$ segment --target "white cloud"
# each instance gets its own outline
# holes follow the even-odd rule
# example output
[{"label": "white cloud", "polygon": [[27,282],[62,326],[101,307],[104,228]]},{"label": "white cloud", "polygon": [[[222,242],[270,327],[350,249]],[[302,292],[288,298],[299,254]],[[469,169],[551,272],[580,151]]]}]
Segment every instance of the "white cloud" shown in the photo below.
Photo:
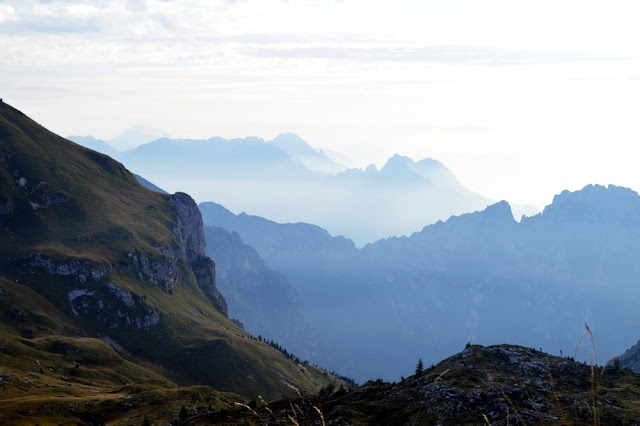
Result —
[{"label": "white cloud", "polygon": [[[3,97],[61,134],[90,134],[108,138],[135,124],[161,128],[176,136],[193,137],[260,135],[268,139],[283,131],[296,131],[313,144],[348,153],[351,158],[381,163],[391,152],[442,159],[472,188],[496,198],[511,198],[521,203],[544,204],[558,189],[598,181],[640,186],[640,176],[630,161],[640,155],[635,119],[640,112],[636,99],[640,99],[640,29],[635,22],[639,9],[635,2],[547,1],[444,1],[414,2],[350,0],[319,2],[247,0],[245,1],[39,1],[0,2],[0,76]],[[567,158],[572,158],[571,173],[567,173]],[[599,168],[594,166],[600,158],[606,159]],[[603,140],[610,149],[602,153]]]},{"label": "white cloud", "polygon": [[17,19],[14,8],[8,5],[4,4],[0,4],[0,23],[1,23]]}]

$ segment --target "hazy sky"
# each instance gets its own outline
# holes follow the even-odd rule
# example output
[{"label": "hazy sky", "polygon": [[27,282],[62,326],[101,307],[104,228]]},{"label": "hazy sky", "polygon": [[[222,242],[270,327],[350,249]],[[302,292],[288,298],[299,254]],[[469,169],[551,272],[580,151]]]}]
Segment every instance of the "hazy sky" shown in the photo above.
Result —
[{"label": "hazy sky", "polygon": [[544,206],[561,189],[577,189],[588,183],[613,183],[640,189],[640,29],[640,3],[633,1],[381,1],[85,1],[0,1],[0,96],[60,135],[89,134],[108,140],[134,124],[166,130],[171,136],[192,138],[258,136],[269,139],[284,131],[293,131],[315,146],[344,152],[358,164],[381,163],[393,153],[438,159],[454,171],[464,185],[488,197]]}]

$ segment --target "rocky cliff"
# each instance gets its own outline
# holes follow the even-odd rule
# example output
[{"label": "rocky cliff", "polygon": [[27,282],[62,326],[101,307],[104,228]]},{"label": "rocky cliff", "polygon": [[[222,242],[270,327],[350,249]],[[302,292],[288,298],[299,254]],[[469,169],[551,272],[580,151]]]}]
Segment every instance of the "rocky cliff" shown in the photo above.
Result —
[{"label": "rocky cliff", "polygon": [[206,247],[202,217],[196,203],[189,195],[182,193],[176,193],[169,198],[169,202],[176,207],[178,213],[177,222],[173,232],[178,236],[179,250],[174,252],[174,257],[184,258],[190,266],[200,287],[221,312],[228,316],[228,311],[226,301],[216,286],[216,275],[214,262],[207,256],[205,251]]}]

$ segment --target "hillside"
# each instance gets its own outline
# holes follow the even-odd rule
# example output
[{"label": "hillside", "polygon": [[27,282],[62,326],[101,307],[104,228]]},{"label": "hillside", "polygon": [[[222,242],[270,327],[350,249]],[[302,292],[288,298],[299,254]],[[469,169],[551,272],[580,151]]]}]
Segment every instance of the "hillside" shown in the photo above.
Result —
[{"label": "hillside", "polygon": [[[187,194],[163,194],[146,189],[123,166],[108,157],[56,136],[5,103],[0,103],[0,319],[2,333],[0,346],[2,384],[17,393],[5,392],[3,416],[24,416],[32,409],[39,413],[47,399],[76,398],[78,406],[96,398],[110,400],[146,390],[192,392],[175,386],[210,385],[218,391],[227,391],[254,397],[260,394],[268,399],[294,393],[290,386],[312,392],[327,384],[331,376],[312,367],[294,363],[279,351],[259,341],[227,319],[226,302],[216,287],[214,262],[206,256],[202,220],[194,201]],[[137,386],[121,388],[129,383]]]},{"label": "hillside", "polygon": [[194,417],[189,424],[238,424],[244,421],[254,421],[263,424],[310,424],[367,425],[371,424],[404,425],[408,424],[425,425],[488,424],[497,425],[520,424],[635,424],[640,416],[637,401],[640,396],[640,375],[620,368],[591,366],[524,347],[508,345],[488,346],[468,345],[463,351],[435,365],[396,383],[391,383],[375,380],[353,389],[327,388],[315,398],[299,398],[274,402],[267,407],[261,406],[253,412],[245,407]]}]

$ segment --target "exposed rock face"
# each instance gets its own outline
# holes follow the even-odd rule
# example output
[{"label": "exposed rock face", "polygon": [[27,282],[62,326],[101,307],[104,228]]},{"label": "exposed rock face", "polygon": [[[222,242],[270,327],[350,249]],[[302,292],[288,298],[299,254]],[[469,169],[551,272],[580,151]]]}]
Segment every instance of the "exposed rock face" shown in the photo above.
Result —
[{"label": "exposed rock face", "polygon": [[215,305],[218,310],[228,317],[228,307],[225,299],[216,286],[216,274],[214,261],[210,257],[203,256],[190,263],[192,269],[195,275],[199,285],[205,293]]},{"label": "exposed rock face", "polygon": [[30,189],[28,193],[33,200],[41,207],[47,208],[67,202],[69,199],[65,194],[58,192],[53,192],[44,182],[40,182],[34,187]]},{"label": "exposed rock face", "polygon": [[182,193],[176,193],[169,198],[169,202],[176,207],[178,214],[178,218],[177,223],[173,230],[175,234],[179,235],[180,247],[179,246],[180,253],[177,257],[184,257],[188,263],[195,261],[200,257],[206,256],[205,249],[205,242],[203,230],[203,222],[202,217],[195,202],[189,195]]},{"label": "exposed rock face", "polygon": [[30,203],[34,209],[39,208],[47,208],[67,202],[69,198],[67,195],[61,192],[57,192],[48,186],[47,182],[41,181],[34,185],[22,175],[19,170],[15,169],[12,174],[18,187],[31,199]]},{"label": "exposed rock face", "polygon": [[127,291],[112,283],[98,287],[92,291],[85,289],[76,289],[69,292],[68,298],[73,315],[85,317],[89,321],[94,321],[103,326],[113,329],[123,328],[148,329],[160,322],[159,314],[145,303],[145,297],[133,292]]},{"label": "exposed rock face", "polygon": [[128,253],[127,256],[137,270],[138,279],[156,285],[161,285],[168,294],[173,294],[174,284],[179,280],[179,260],[184,259],[191,268],[200,287],[214,304],[219,311],[228,316],[227,303],[216,287],[216,280],[215,263],[205,254],[205,241],[202,217],[195,202],[189,195],[182,193],[176,193],[170,197],[169,201],[177,210],[176,224],[172,230],[176,237],[177,244],[171,247],[154,245],[165,256],[161,259],[151,259],[136,253]]},{"label": "exposed rock face", "polygon": [[138,269],[138,277],[141,281],[145,281],[155,285],[161,285],[168,294],[173,294],[173,286],[178,278],[176,258],[168,257],[158,261],[151,261],[146,257],[137,255],[132,253],[128,253],[127,256],[134,264]]},{"label": "exposed rock face", "polygon": [[220,311],[228,316],[227,304],[224,298],[217,288],[215,282],[215,263],[205,254],[205,242],[202,217],[196,203],[189,195],[182,193],[176,193],[169,198],[169,202],[176,207],[178,213],[177,224],[173,231],[178,236],[179,246],[177,252],[174,248],[173,257],[183,257],[192,268],[199,285]]},{"label": "exposed rock face", "polygon": [[37,254],[30,257],[28,264],[30,268],[36,269],[43,270],[50,275],[69,276],[82,283],[89,282],[96,282],[107,276],[107,272],[90,261],[84,261],[72,259],[56,262],[49,258],[41,254]]}]

